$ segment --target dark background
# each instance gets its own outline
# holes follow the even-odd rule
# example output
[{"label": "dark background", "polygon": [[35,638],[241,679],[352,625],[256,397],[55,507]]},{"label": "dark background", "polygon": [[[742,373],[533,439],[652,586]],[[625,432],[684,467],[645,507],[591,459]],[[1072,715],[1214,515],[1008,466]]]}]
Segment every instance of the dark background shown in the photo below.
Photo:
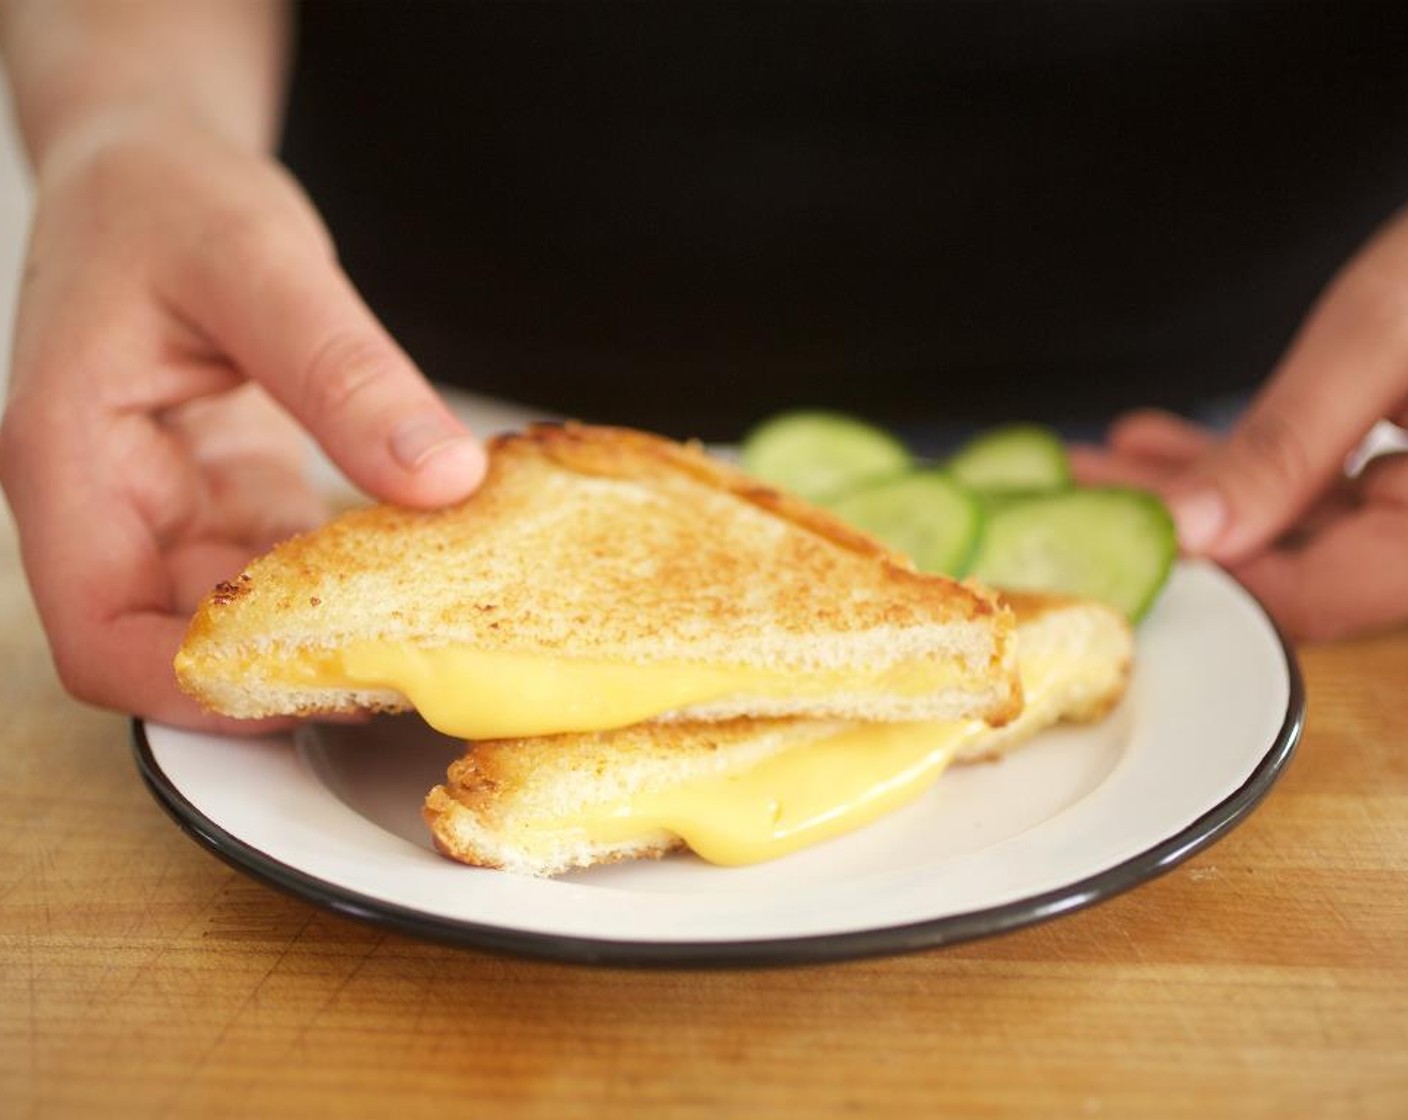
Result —
[{"label": "dark background", "polygon": [[768,411],[802,405],[839,407],[899,426],[1031,417],[1092,420],[1137,403],[1191,409],[1212,397],[1247,390],[1267,372],[1320,287],[1408,192],[1408,4],[1240,3],[677,4],[673,3],[302,4],[285,156],[328,218],[348,270],[377,312],[432,377],[591,420],[632,423],[679,435],[732,438]]}]

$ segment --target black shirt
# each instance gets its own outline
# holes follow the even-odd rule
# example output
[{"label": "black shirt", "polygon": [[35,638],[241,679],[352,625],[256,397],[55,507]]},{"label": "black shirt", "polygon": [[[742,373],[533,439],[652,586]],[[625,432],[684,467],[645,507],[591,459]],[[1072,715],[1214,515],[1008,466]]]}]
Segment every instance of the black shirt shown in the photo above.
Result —
[{"label": "black shirt", "polygon": [[521,3],[303,5],[285,155],[327,217],[349,273],[393,332],[431,376],[580,417],[726,439],[775,408],[823,404],[890,422],[1099,416],[1140,403],[1184,408],[1207,395],[1248,389],[1266,374],[1321,286],[1408,192],[1408,4],[1272,3]]}]

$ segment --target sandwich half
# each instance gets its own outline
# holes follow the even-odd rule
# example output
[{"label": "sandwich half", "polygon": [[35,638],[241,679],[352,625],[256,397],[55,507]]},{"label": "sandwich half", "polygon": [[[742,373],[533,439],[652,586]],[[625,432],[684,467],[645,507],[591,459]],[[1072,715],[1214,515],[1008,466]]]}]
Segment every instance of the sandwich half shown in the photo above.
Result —
[{"label": "sandwich half", "polygon": [[438,850],[461,862],[537,876],[689,848],[713,863],[742,864],[769,859],[865,825],[925,792],[950,762],[994,758],[1058,721],[1095,721],[1111,709],[1123,695],[1132,659],[1132,635],[1123,615],[1101,604],[1025,594],[1011,596],[1018,618],[1018,654],[1027,703],[1019,716],[997,729],[979,719],[878,724],[836,719],[756,719],[635,726],[616,731],[475,743],[450,767],[446,782],[429,793],[424,812]]},{"label": "sandwich half", "polygon": [[175,666],[180,685],[210,708],[235,717],[416,709],[433,727],[453,737],[478,740],[611,730],[645,721],[804,717],[876,721],[983,719],[1000,724],[1021,709],[1010,610],[996,595],[978,586],[915,572],[909,562],[830,515],[766,487],[695,448],[627,429],[544,425],[491,441],[488,477],[462,505],[430,513],[381,506],[352,512],[277,547],[209,595],[193,619]]}]

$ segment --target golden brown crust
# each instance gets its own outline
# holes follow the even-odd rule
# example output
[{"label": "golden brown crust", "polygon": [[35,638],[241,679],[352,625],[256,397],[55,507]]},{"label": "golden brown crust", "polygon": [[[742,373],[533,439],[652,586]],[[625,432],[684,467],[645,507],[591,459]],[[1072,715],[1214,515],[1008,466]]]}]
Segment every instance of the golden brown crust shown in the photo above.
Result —
[{"label": "golden brown crust", "polygon": [[1066,608],[1082,605],[1081,600],[1071,596],[1046,592],[1024,591],[1001,588],[997,590],[998,597],[1011,608],[1020,624],[1034,621],[1038,618]]}]

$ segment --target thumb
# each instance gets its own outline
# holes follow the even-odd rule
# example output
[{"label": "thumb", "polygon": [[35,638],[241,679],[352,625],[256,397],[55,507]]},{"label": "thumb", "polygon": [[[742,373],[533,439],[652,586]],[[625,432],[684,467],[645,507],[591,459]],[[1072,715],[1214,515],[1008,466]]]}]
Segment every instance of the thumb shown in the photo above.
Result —
[{"label": "thumb", "polygon": [[1404,331],[1402,309],[1408,285],[1408,218],[1401,216],[1359,253],[1328,288],[1307,319],[1282,362],[1226,440],[1212,448],[1166,489],[1183,549],[1233,563],[1259,551],[1289,528],[1342,476],[1347,458],[1378,420],[1398,413],[1408,395],[1408,331]]},{"label": "thumb", "polygon": [[193,305],[197,321],[248,377],[261,383],[311,434],[354,483],[380,500],[428,508],[465,498],[479,483],[485,470],[484,451],[368,309],[321,239],[273,222],[269,230],[253,229],[209,258],[182,303]]}]

